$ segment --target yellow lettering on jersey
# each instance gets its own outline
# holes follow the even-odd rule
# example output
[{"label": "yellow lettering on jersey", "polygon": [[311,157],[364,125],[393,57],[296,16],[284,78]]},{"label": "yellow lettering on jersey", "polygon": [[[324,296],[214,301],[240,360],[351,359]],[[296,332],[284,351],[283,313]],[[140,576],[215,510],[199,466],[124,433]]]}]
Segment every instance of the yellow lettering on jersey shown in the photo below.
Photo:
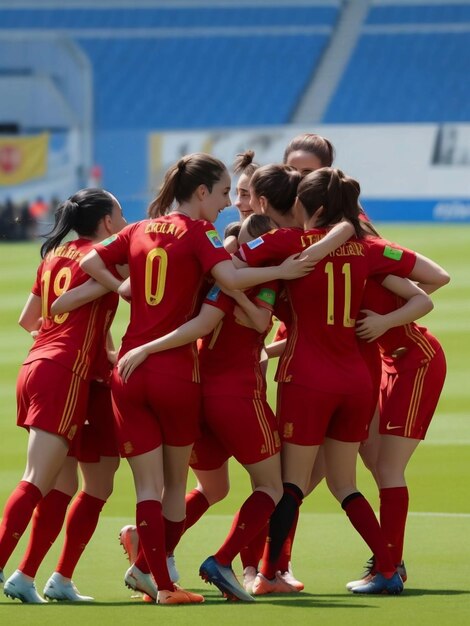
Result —
[{"label": "yellow lettering on jersey", "polygon": [[186,231],[178,229],[176,225],[172,223],[162,222],[152,222],[147,224],[145,228],[145,234],[152,233],[159,233],[172,235],[178,238],[180,238],[184,235]]},{"label": "yellow lettering on jersey", "polygon": [[46,257],[47,260],[50,260],[55,257],[59,257],[68,258],[72,260],[77,260],[81,259],[84,255],[82,252],[72,247],[64,245],[65,246],[60,246],[52,250]]},{"label": "yellow lettering on jersey", "polygon": [[362,244],[358,242],[347,242],[340,246],[329,255],[331,257],[354,256],[364,256],[364,248]]}]

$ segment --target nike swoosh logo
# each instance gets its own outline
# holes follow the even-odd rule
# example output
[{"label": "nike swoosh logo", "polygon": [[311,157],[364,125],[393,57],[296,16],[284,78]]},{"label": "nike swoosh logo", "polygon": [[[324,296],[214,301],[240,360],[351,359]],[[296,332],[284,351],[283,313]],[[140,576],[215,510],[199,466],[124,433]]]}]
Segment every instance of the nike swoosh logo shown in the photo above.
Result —
[{"label": "nike swoosh logo", "polygon": [[400,425],[398,426],[391,426],[389,421],[386,425],[386,430],[388,431],[402,428],[404,427]]}]

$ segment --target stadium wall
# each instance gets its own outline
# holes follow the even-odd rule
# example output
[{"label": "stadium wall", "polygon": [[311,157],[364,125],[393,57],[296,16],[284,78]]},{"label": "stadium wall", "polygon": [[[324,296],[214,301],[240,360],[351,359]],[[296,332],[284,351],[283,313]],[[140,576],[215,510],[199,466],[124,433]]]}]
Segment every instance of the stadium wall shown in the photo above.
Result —
[{"label": "stadium wall", "polygon": [[149,188],[155,189],[167,167],[185,153],[199,151],[210,152],[227,163],[232,163],[235,155],[248,149],[255,150],[255,160],[261,164],[281,161],[285,147],[294,135],[306,132],[315,132],[330,138],[336,149],[335,165],[361,183],[363,206],[374,221],[470,222],[470,124],[445,125],[425,124],[416,125],[388,124],[384,125],[327,125],[310,128],[294,126],[212,131],[150,133],[149,138]]}]

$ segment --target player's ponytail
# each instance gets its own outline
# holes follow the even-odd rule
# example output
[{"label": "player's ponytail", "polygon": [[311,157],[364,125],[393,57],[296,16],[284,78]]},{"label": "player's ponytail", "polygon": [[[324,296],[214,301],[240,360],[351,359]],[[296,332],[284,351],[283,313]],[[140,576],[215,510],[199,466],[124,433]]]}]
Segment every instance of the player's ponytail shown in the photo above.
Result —
[{"label": "player's ponytail", "polygon": [[253,150],[247,150],[243,153],[237,154],[233,164],[233,170],[235,174],[244,174],[251,177],[256,170],[260,167],[257,163],[253,161],[255,154]]},{"label": "player's ponytail", "polygon": [[96,233],[100,220],[107,215],[111,215],[116,202],[116,200],[112,194],[104,190],[95,188],[87,188],[79,191],[60,204],[57,208],[54,215],[54,228],[45,236],[45,240],[41,247],[40,253],[42,258],[49,252],[58,246],[71,231],[76,232],[79,236],[90,237]]},{"label": "player's ponytail", "polygon": [[174,201],[180,204],[189,200],[199,185],[205,185],[211,193],[214,184],[218,182],[226,171],[226,167],[220,160],[205,153],[194,153],[183,157],[171,167],[167,171],[157,196],[149,205],[147,213],[150,218],[154,218],[167,214]]},{"label": "player's ponytail", "polygon": [[332,168],[322,168],[305,176],[299,185],[297,195],[308,216],[311,217],[321,208],[316,219],[316,226],[321,227],[329,226],[338,222],[345,218],[352,222],[357,237],[362,237],[366,234],[361,224],[359,216],[362,211],[359,203],[360,185],[356,180],[345,175],[341,170]]}]

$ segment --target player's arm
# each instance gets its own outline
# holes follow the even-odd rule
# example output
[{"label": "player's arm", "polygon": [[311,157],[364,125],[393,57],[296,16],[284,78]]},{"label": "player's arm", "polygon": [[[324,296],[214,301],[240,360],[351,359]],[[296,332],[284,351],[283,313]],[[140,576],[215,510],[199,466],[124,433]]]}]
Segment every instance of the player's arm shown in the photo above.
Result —
[{"label": "player's arm", "polygon": [[302,253],[301,258],[308,258],[310,261],[317,262],[321,260],[352,237],[355,233],[353,225],[347,220],[343,219],[329,230],[327,234],[322,239],[305,249]]},{"label": "player's arm", "polygon": [[122,281],[114,276],[112,272],[107,267],[96,250],[92,250],[80,261],[80,267],[88,274],[107,289],[107,291],[112,291],[117,292]]},{"label": "player's arm", "polygon": [[72,311],[100,297],[109,292],[109,289],[90,277],[85,283],[67,291],[58,297],[51,305],[51,315],[55,316],[63,313]]},{"label": "player's arm", "polygon": [[235,267],[233,260],[222,261],[213,266],[211,270],[212,275],[218,284],[224,289],[229,290],[246,289],[255,285],[276,280],[286,280],[299,278],[309,273],[313,268],[315,263],[307,257],[300,259],[297,253],[285,259],[280,265],[265,267],[248,267],[242,262],[236,264],[241,267]]},{"label": "player's arm", "polygon": [[417,281],[420,288],[428,294],[432,293],[450,282],[450,275],[439,265],[430,259],[420,254],[416,254],[416,262],[412,272],[409,277],[413,280]]},{"label": "player's arm", "polygon": [[200,313],[194,318],[167,334],[152,341],[137,347],[127,352],[118,362],[118,372],[125,383],[128,380],[133,371],[151,354],[179,347],[192,342],[210,333],[224,317],[224,312],[218,308],[207,304],[203,304]]},{"label": "player's arm", "polygon": [[32,293],[31,293],[28,298],[21,313],[18,321],[19,325],[34,336],[40,328],[42,323],[42,302],[40,297]]},{"label": "player's arm", "polygon": [[243,325],[254,329],[261,333],[265,332],[270,325],[272,314],[268,308],[257,305],[249,299],[243,291],[237,290],[227,293],[236,301],[237,305],[234,309],[234,316]]},{"label": "player's arm", "polygon": [[356,333],[361,339],[371,342],[375,340],[382,335],[389,329],[411,323],[430,312],[433,308],[433,303],[429,296],[415,284],[405,278],[389,275],[383,280],[382,285],[402,298],[406,300],[405,304],[397,309],[386,314],[379,314],[370,310],[361,310],[366,314],[364,318],[357,322],[356,327]]}]

